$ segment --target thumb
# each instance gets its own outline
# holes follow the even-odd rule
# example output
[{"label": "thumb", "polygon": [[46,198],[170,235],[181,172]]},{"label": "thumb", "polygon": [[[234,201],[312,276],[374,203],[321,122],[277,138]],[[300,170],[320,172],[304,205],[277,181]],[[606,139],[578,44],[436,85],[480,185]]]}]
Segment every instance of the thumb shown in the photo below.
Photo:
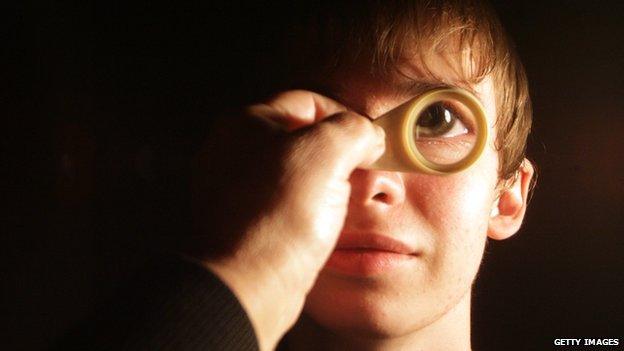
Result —
[{"label": "thumb", "polygon": [[287,172],[283,196],[288,200],[283,203],[288,205],[287,212],[293,214],[290,219],[297,222],[300,227],[308,229],[301,232],[304,246],[306,251],[313,254],[318,260],[319,267],[329,255],[337,239],[345,220],[350,193],[349,177],[355,168],[373,162],[383,154],[385,147],[383,132],[366,118],[350,112],[344,112],[325,119],[321,122],[293,133],[285,168]]}]

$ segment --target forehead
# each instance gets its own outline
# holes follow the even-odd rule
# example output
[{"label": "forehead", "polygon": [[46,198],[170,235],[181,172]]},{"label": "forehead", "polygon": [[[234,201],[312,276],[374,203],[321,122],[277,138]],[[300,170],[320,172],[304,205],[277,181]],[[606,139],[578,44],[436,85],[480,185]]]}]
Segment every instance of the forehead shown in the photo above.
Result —
[{"label": "forehead", "polygon": [[453,61],[446,59],[441,55],[426,64],[416,57],[402,59],[395,68],[383,74],[375,73],[368,67],[364,65],[354,65],[317,78],[313,85],[318,92],[338,101],[354,111],[371,118],[375,118],[397,106],[432,89],[444,87],[462,88],[469,91],[479,99],[486,110],[489,120],[493,125],[496,115],[496,104],[492,77],[488,75],[478,81],[466,79],[462,70],[453,65]]}]

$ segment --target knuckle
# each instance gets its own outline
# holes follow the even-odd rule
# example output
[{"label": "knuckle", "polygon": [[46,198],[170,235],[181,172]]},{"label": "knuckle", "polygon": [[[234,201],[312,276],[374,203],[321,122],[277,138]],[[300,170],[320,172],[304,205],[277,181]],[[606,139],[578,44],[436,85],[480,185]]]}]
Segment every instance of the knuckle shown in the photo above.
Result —
[{"label": "knuckle", "polygon": [[336,127],[338,126],[333,123],[320,123],[313,133],[313,138],[319,141],[323,148],[323,149],[327,149],[334,150],[338,147],[340,143],[343,138],[341,129]]},{"label": "knuckle", "polygon": [[265,103],[267,105],[277,109],[283,109],[284,107],[283,105],[288,103],[294,100],[311,99],[312,92],[305,90],[299,89],[294,90],[288,90],[280,92],[270,97]]},{"label": "knuckle", "polygon": [[341,113],[338,119],[338,124],[340,124],[340,128],[343,133],[351,137],[361,137],[364,135],[374,132],[374,127],[372,123],[367,118],[352,112]]},{"label": "knuckle", "polygon": [[360,139],[364,136],[374,133],[374,126],[368,119],[353,112],[344,112],[337,115],[326,121],[319,124],[316,129],[318,136],[331,146],[343,145]]},{"label": "knuckle", "polygon": [[344,112],[336,115],[315,125],[311,128],[290,135],[292,140],[288,148],[297,155],[308,155],[304,158],[311,160],[341,153],[345,150],[356,148],[364,143],[375,133],[374,126],[369,120],[364,117],[352,112]]}]

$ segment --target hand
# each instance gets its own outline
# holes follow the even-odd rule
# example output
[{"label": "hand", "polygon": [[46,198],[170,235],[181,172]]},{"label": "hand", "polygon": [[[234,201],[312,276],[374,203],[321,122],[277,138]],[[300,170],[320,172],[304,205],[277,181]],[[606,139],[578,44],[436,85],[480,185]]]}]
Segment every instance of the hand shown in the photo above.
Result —
[{"label": "hand", "polygon": [[303,307],[305,298],[334,247],[345,220],[350,192],[349,176],[355,168],[373,163],[384,151],[384,132],[366,118],[349,111],[333,100],[308,91],[297,90],[283,93],[264,104],[251,106],[242,113],[222,119],[216,124],[197,162],[197,176],[194,182],[194,216],[199,239],[195,245],[204,264],[224,281],[236,295],[250,317],[262,350],[273,349],[284,334],[296,321]]}]

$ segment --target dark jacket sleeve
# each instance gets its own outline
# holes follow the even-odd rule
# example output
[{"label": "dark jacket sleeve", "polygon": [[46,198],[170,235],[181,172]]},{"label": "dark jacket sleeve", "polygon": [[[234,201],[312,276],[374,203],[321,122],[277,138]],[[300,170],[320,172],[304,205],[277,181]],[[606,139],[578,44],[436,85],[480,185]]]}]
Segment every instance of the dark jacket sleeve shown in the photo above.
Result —
[{"label": "dark jacket sleeve", "polygon": [[259,350],[253,328],[244,310],[232,292],[212,273],[197,264],[175,257],[162,260],[141,274],[127,287],[108,303],[102,306],[76,330],[66,335],[54,348],[60,350]]}]

